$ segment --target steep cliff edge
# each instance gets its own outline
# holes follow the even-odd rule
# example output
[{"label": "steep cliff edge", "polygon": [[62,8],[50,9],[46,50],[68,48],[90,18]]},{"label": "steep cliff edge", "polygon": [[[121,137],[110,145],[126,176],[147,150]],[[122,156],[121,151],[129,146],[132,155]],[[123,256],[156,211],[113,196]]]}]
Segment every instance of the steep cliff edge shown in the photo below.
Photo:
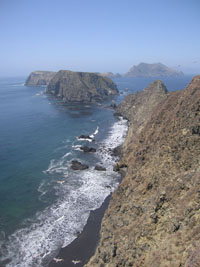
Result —
[{"label": "steep cliff edge", "polygon": [[47,93],[52,94],[63,99],[66,102],[89,102],[102,101],[110,96],[118,94],[118,90],[117,87],[113,81],[106,77],[102,77],[94,73],[82,72],[75,72],[64,70],[60,70],[51,80],[47,88]]},{"label": "steep cliff edge", "polygon": [[[113,194],[111,201],[102,221],[101,236],[96,252],[87,265],[95,267],[134,266],[158,267],[162,266],[175,267],[195,267],[200,266],[200,76],[195,76],[185,90],[169,93],[165,95],[146,117],[139,130],[133,128],[138,124],[135,119],[138,115],[136,110],[133,117],[128,112],[128,117],[130,121],[130,129],[124,145],[123,154],[118,166],[127,165],[126,175],[119,187]],[[138,110],[145,108],[145,101],[138,106]],[[127,117],[127,110],[124,115]],[[134,108],[130,104],[130,109]]]},{"label": "steep cliff edge", "polygon": [[33,71],[35,72],[31,72],[27,79],[25,83],[26,86],[35,86],[48,85],[51,79],[55,76],[56,72],[46,71]]}]

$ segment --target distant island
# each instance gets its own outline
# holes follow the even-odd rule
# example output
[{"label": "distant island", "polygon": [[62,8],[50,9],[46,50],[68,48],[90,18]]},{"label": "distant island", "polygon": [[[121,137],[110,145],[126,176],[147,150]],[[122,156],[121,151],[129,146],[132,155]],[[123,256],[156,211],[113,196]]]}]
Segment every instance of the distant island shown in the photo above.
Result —
[{"label": "distant island", "polygon": [[[140,63],[140,64],[132,66],[128,72],[124,74],[117,73],[115,74],[112,72],[105,72],[101,73],[97,72],[92,73],[86,72],[72,72],[71,70],[71,73],[88,73],[87,76],[101,76],[99,77],[114,79],[112,78],[131,77],[165,77],[178,76],[183,75],[183,72],[174,70],[174,69],[168,67],[161,63],[147,64],[149,63]],[[46,71],[33,71],[35,72],[31,72],[27,79],[25,83],[26,86],[43,86],[41,85],[47,86],[51,83],[49,82],[60,72]],[[85,79],[86,75],[84,77],[82,76],[81,80]],[[103,81],[104,80],[98,79],[96,80],[101,81],[99,80]],[[59,76],[60,78],[60,73],[57,77]],[[107,82],[108,84],[108,79]]]},{"label": "distant island", "polygon": [[100,76],[111,78],[118,78],[122,77],[122,75],[118,73],[114,74],[113,72],[106,72],[102,73],[99,73]]},{"label": "distant island", "polygon": [[116,84],[110,79],[106,77],[103,77],[99,75],[94,73],[84,72],[75,72],[67,70],[61,70],[55,74],[50,81],[45,92],[60,98],[65,102],[96,102],[104,100],[111,96],[118,94],[118,90]]},{"label": "distant island", "polygon": [[27,79],[25,83],[26,86],[35,86],[48,85],[51,79],[55,76],[56,72],[48,71],[33,71],[35,72],[31,72]]},{"label": "distant island", "polygon": [[128,72],[124,74],[124,77],[152,77],[171,76],[176,76],[183,75],[183,73],[179,71],[177,71],[164,65],[165,64],[159,63],[150,64],[144,63],[140,63],[140,64],[132,66]]},{"label": "distant island", "polygon": [[118,90],[116,84],[109,78],[105,74],[105,76],[98,73],[80,72],[75,72],[67,70],[61,70],[57,72],[45,71],[37,71],[31,72],[27,79],[25,83],[26,86],[38,86],[45,85],[47,86],[46,93],[50,94],[62,99],[65,102],[95,102],[102,101],[106,99],[111,96],[118,94]]}]

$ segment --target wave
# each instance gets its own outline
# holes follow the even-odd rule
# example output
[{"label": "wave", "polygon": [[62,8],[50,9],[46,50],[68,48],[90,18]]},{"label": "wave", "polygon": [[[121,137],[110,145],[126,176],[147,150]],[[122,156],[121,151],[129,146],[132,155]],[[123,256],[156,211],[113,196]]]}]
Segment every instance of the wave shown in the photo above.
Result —
[{"label": "wave", "polygon": [[97,135],[99,131],[99,126],[98,125],[95,131],[93,131],[95,132],[90,135],[89,134],[89,138],[83,138],[77,137],[77,140],[80,141],[86,141],[90,142],[94,141],[95,134],[96,135]]},{"label": "wave", "polygon": [[[112,157],[111,149],[122,143],[125,137],[127,130],[127,123],[122,118],[111,127],[107,138],[100,143],[98,151],[94,156],[107,168],[106,172],[101,172],[97,171],[92,168],[79,172],[74,172],[70,170],[70,162],[69,157],[73,151],[68,152],[59,159],[55,159],[51,160],[46,172],[53,175],[59,174],[59,180],[57,179],[53,185],[58,197],[55,203],[35,215],[34,218],[25,220],[23,228],[18,230],[11,235],[1,248],[2,254],[0,261],[11,260],[6,266],[11,267],[47,266],[50,261],[56,256],[61,248],[66,246],[72,242],[83,229],[89,216],[91,210],[94,210],[100,207],[105,199],[117,186],[119,182],[119,174],[113,172],[113,165],[116,159]],[[46,192],[45,182],[43,181],[38,189],[42,197]],[[99,130],[98,126],[93,135],[97,134]],[[75,144],[71,149],[78,148]]]},{"label": "wave", "polygon": [[97,135],[99,131],[99,127],[98,125],[95,131],[92,135],[89,136],[93,139],[94,139],[95,135]]}]

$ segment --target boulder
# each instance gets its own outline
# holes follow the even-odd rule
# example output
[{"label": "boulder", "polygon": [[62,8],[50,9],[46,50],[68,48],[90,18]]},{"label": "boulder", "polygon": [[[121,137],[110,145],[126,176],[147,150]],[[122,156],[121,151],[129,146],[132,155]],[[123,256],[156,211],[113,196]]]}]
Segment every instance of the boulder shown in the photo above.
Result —
[{"label": "boulder", "polygon": [[82,139],[88,139],[93,140],[93,138],[88,135],[81,135],[77,138]]},{"label": "boulder", "polygon": [[71,168],[74,170],[84,170],[89,168],[89,166],[85,164],[83,164],[80,162],[76,160],[72,160],[71,164],[72,162]]},{"label": "boulder", "polygon": [[99,165],[96,165],[95,168],[95,170],[100,171],[106,171],[106,168]]},{"label": "boulder", "polygon": [[80,147],[80,148],[83,152],[87,153],[94,152],[92,153],[96,152],[96,149],[92,147],[82,146],[84,147]]}]

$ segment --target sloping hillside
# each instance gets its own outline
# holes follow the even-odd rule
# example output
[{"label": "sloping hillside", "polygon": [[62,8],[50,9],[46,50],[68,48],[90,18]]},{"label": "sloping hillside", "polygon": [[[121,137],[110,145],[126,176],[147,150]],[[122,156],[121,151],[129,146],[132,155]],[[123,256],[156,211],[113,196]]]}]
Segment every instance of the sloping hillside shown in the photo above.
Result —
[{"label": "sloping hillside", "polygon": [[[123,266],[152,267],[195,267],[200,266],[200,76],[195,76],[185,90],[169,93],[155,106],[140,126],[140,131],[132,128],[137,126],[137,110],[141,110],[145,102],[141,102],[133,116],[129,115],[130,129],[123,148],[123,156],[118,164],[119,168],[127,166],[126,175],[119,187],[113,194],[109,207],[104,216],[102,224],[100,241],[94,256],[87,265],[89,267],[102,266],[111,267]],[[123,108],[120,113],[123,115]]]}]

